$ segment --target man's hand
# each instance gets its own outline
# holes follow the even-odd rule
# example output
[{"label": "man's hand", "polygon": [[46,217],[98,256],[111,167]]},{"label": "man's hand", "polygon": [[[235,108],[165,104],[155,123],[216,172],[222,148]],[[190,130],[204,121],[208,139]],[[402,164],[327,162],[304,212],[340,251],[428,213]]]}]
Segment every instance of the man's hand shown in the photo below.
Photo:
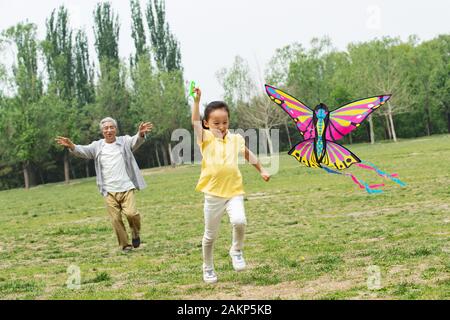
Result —
[{"label": "man's hand", "polygon": [[75,146],[71,140],[69,138],[58,136],[55,140],[57,144],[61,145],[68,148],[72,150],[74,150]]},{"label": "man's hand", "polygon": [[138,132],[141,137],[144,137],[146,133],[151,131],[153,127],[153,124],[149,122],[144,123],[143,121],[139,126]]}]

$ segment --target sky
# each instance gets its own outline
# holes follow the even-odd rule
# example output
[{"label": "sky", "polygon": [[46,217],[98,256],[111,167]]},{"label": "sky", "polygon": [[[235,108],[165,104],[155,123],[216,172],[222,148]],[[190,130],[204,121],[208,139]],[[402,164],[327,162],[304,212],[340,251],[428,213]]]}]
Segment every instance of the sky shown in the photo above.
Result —
[{"label": "sky", "polygon": [[[406,40],[409,35],[415,34],[422,40],[428,40],[440,34],[450,33],[450,1],[440,0],[309,0],[166,0],[166,15],[171,29],[180,43],[185,79],[189,81],[194,80],[202,88],[203,102],[221,99],[224,94],[215,74],[221,69],[231,67],[235,56],[239,55],[248,61],[256,77],[263,81],[263,75],[266,65],[277,49],[297,41],[308,49],[311,38],[329,36],[337,49],[344,50],[349,43],[366,41],[388,35]],[[38,26],[38,37],[43,40],[45,32],[45,21],[53,10],[63,4],[69,11],[71,27],[76,28],[84,28],[88,34],[91,52],[91,57],[95,57],[93,23],[93,11],[98,0],[0,0],[0,31],[27,19]],[[131,36],[131,15],[128,0],[109,0],[119,17],[121,26],[119,49],[120,56],[127,59],[134,51],[134,45]],[[5,51],[1,57],[4,63],[10,60],[13,55],[10,51]],[[142,8],[146,8],[147,0],[140,0]]]}]

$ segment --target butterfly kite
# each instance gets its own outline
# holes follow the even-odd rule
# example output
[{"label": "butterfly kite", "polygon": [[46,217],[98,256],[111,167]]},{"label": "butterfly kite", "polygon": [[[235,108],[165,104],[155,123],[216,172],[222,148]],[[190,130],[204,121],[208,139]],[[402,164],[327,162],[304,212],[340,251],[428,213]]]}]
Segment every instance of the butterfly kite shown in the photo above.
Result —
[{"label": "butterfly kite", "polygon": [[[377,189],[385,185],[383,184],[369,185],[352,174],[340,172],[354,164],[364,169],[372,170],[384,178],[388,178],[402,186],[406,185],[397,178],[398,174],[389,174],[380,170],[372,164],[361,160],[349,150],[336,142],[354,130],[374,111],[387,101],[392,95],[383,95],[371,97],[351,102],[335,110],[330,112],[325,104],[321,103],[313,110],[297,99],[279,89],[266,84],[266,91],[270,98],[284,110],[294,120],[297,128],[305,139],[293,147],[288,153],[307,166],[314,168],[321,168],[329,173],[349,176],[361,189],[365,189],[369,193],[379,193],[383,191]],[[329,167],[339,170],[339,171],[328,168]]]}]

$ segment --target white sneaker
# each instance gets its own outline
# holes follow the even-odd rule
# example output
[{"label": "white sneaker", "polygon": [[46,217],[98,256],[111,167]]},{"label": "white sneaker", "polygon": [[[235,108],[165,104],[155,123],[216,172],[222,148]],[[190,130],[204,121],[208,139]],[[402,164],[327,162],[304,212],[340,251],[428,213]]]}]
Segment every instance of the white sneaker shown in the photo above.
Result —
[{"label": "white sneaker", "polygon": [[215,269],[204,269],[203,272],[203,279],[205,283],[216,283],[217,281],[217,276],[214,270]]},{"label": "white sneaker", "polygon": [[246,267],[246,265],[245,260],[244,260],[242,251],[240,251],[236,252],[230,253],[230,255],[232,259],[232,264],[235,271],[241,271],[245,269]]}]

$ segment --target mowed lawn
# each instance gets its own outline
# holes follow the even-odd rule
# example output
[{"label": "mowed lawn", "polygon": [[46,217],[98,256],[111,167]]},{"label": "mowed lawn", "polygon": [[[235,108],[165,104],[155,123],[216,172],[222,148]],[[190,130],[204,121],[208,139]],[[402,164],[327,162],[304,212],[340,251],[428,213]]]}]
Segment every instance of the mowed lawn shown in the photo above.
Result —
[{"label": "mowed lawn", "polygon": [[[18,189],[0,192],[0,299],[450,299],[450,135],[443,135],[393,143],[361,144],[349,146],[355,154],[389,172],[397,172],[408,187],[403,188],[387,180],[384,194],[369,195],[346,177],[328,174],[324,170],[308,169],[284,153],[280,157],[280,170],[266,184],[250,164],[241,165],[246,193],[245,205],[248,222],[244,254],[249,268],[241,273],[234,272],[228,254],[231,237],[231,227],[225,215],[222,221],[220,234],[215,247],[215,264],[220,282],[214,285],[203,284],[201,269],[201,242],[203,231],[203,195],[194,191],[200,171],[200,165],[189,165],[173,168],[143,170],[149,187],[137,194],[138,207],[143,217],[142,247],[129,254],[122,254],[119,250],[94,178],[75,180],[68,186],[61,183],[40,186],[27,191]],[[81,289],[71,289],[66,286],[69,265],[77,265],[81,271]],[[352,171],[371,184],[384,181],[376,173],[352,167]],[[368,289],[368,279],[378,267],[380,280],[378,289]]]}]

